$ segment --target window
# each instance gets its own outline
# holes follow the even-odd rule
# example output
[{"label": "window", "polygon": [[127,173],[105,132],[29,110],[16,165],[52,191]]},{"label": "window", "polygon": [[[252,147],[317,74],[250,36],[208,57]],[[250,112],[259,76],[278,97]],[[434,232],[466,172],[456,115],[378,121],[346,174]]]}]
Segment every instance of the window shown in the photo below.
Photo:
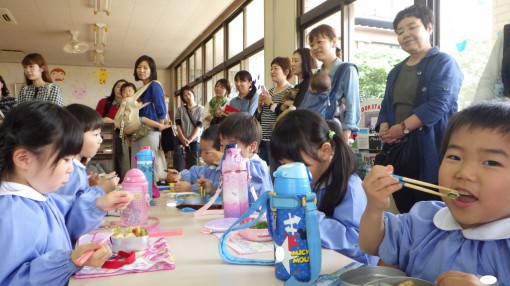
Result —
[{"label": "window", "polygon": [[203,72],[202,67],[203,66],[202,59],[202,49],[201,47],[197,49],[194,54],[195,56],[195,75],[197,78],[201,76],[202,76]]},{"label": "window", "polygon": [[222,28],[215,34],[214,39],[214,66],[216,66],[220,64],[224,61],[224,54],[223,56],[224,50],[224,29]]},{"label": "window", "polygon": [[252,76],[252,79],[256,81],[256,85],[259,90],[261,84],[265,82],[264,79],[264,52],[263,50],[246,59],[246,70],[248,70]]},{"label": "window", "polygon": [[327,0],[304,0],[303,3],[304,13],[305,13],[315,8],[326,1]]},{"label": "window", "polygon": [[229,98],[233,98],[237,96],[238,96],[238,92],[235,86],[235,74],[241,70],[240,64],[239,64],[232,67],[228,70],[228,79],[231,84],[231,93],[229,97]]},{"label": "window", "polygon": [[228,42],[228,58],[231,58],[236,55],[242,51],[244,46],[243,43],[243,36],[244,32],[243,25],[243,13],[240,13],[237,17],[228,24],[229,39]]},{"label": "window", "polygon": [[341,16],[340,12],[339,12],[332,14],[332,15],[321,20],[306,28],[304,33],[305,39],[304,44],[305,42],[305,47],[309,47],[307,35],[312,29],[322,24],[326,24],[334,28],[336,32],[339,41],[340,40],[342,39],[340,38],[341,32]]},{"label": "window", "polygon": [[359,81],[360,91],[360,100],[362,101],[373,98],[380,98],[384,97],[387,75],[394,65],[406,58],[409,55],[401,49],[398,43],[396,34],[393,29],[393,22],[394,18],[398,12],[407,7],[413,5],[413,0],[391,0],[385,1],[371,0],[355,1],[355,9],[353,51],[354,56],[353,61],[358,67],[360,77]]},{"label": "window", "polygon": [[195,79],[195,56],[193,55],[189,57],[189,73],[190,77],[189,82],[193,82]]},{"label": "window", "polygon": [[[498,32],[503,29],[503,25],[499,26],[493,25],[493,16],[497,8],[492,6],[498,1],[482,0],[466,0],[461,2],[455,1],[440,1],[440,8],[441,13],[440,18],[441,27],[439,40],[441,51],[445,52],[454,57],[461,69],[464,75],[464,79],[460,93],[458,102],[460,108],[467,106],[472,102],[481,75],[484,69]],[[455,16],[455,12],[451,9],[462,9],[462,17]],[[510,20],[510,15],[507,11],[507,16],[506,21]],[[499,10],[498,17],[502,16]]]},{"label": "window", "polygon": [[184,63],[181,66],[182,71],[181,74],[181,80],[182,86],[184,86],[188,84],[187,77],[187,69],[186,62],[182,62]]},{"label": "window", "polygon": [[256,42],[264,37],[264,25],[260,25],[264,20],[264,0],[255,0],[249,4],[246,8],[246,46],[249,46]]},{"label": "window", "polygon": [[213,69],[214,65],[213,67],[213,39],[211,39],[206,43],[205,48],[205,71],[207,72]]},{"label": "window", "polygon": [[182,70],[182,63],[181,65],[177,67],[177,89],[180,89],[182,86],[182,76],[181,78]]}]

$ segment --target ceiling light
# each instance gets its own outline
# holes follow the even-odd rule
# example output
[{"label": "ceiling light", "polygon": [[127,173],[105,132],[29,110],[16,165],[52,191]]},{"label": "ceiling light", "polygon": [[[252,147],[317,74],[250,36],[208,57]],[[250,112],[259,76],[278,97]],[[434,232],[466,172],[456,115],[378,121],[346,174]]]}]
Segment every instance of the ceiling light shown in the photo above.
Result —
[{"label": "ceiling light", "polygon": [[96,23],[94,27],[94,46],[96,46],[96,47],[100,44],[104,47],[106,47],[107,43],[107,35],[108,29],[104,23]]},{"label": "ceiling light", "polygon": [[104,51],[102,50],[94,50],[94,65],[99,66],[104,66]]},{"label": "ceiling light", "polygon": [[98,13],[102,11],[106,13],[109,16],[111,13],[111,1],[113,0],[104,0],[104,5],[102,8],[101,1],[102,0],[94,0],[94,14],[97,15]]}]

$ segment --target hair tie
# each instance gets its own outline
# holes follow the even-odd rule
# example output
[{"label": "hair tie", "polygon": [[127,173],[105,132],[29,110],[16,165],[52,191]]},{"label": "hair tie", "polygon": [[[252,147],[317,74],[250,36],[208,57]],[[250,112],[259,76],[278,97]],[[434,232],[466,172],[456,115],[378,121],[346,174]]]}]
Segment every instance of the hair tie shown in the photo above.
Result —
[{"label": "hair tie", "polygon": [[333,140],[333,138],[336,133],[334,131],[330,130],[329,129],[328,136],[330,140]]}]

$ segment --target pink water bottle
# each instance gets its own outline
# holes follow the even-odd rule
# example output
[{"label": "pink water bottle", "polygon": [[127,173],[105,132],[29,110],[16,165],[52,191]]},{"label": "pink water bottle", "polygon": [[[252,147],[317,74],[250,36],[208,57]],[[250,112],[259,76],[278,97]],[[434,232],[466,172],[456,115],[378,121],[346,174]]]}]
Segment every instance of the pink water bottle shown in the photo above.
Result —
[{"label": "pink water bottle", "polygon": [[132,193],[133,199],[126,209],[121,211],[121,222],[127,225],[146,225],[148,220],[149,206],[148,183],[145,174],[141,170],[134,168],[127,172],[122,183],[122,191],[127,191]]},{"label": "pink water bottle", "polygon": [[224,160],[222,163],[222,186],[223,200],[224,216],[227,218],[238,218],[249,208],[248,197],[248,176],[246,160],[242,157],[240,148],[230,148],[225,151],[226,155]]}]

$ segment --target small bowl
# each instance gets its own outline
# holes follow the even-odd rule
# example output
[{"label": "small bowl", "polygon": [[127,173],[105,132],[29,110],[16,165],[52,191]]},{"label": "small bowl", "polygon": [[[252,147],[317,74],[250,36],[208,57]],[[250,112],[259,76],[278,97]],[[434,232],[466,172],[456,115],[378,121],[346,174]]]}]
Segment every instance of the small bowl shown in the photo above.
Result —
[{"label": "small bowl", "polygon": [[267,241],[271,241],[272,239],[267,228],[263,229],[258,229],[246,228],[244,229],[240,229],[238,230],[238,234],[243,238],[251,241],[260,242]]},{"label": "small bowl", "polygon": [[147,235],[145,236],[138,237],[118,238],[111,238],[112,246],[112,252],[125,251],[123,252],[138,251],[145,250],[149,248],[149,236]]},{"label": "small bowl", "polygon": [[[378,280],[376,280],[364,285],[365,286],[377,286],[388,285],[393,285],[397,286],[400,283],[407,281],[412,281],[414,284],[414,286],[434,286],[436,285],[432,283],[421,279],[409,277],[389,277],[391,278],[386,278]],[[381,284],[384,283],[386,284]]]},{"label": "small bowl", "polygon": [[405,277],[406,273],[398,269],[386,267],[382,267],[378,266],[374,267],[367,266],[358,268],[345,272],[339,276],[341,283],[340,285],[351,286],[362,286],[368,283],[379,280],[384,278],[395,277]]},{"label": "small bowl", "polygon": [[207,203],[207,197],[202,197],[198,195],[187,195],[182,197],[183,202],[182,202],[183,204],[192,205],[196,205],[203,204]]}]

